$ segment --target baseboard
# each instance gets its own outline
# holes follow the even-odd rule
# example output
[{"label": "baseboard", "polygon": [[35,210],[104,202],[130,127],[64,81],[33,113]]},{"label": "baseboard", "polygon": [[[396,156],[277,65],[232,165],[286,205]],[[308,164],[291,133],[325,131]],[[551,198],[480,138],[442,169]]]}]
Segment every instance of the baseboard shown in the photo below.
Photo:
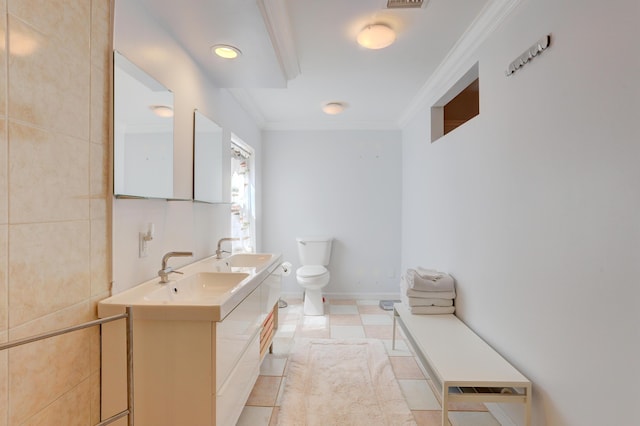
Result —
[{"label": "baseboard", "polygon": [[[367,300],[400,300],[400,293],[323,293],[324,299],[344,299]],[[285,299],[289,298],[294,299],[302,299],[303,294],[301,290],[300,292],[281,292],[281,298]]]}]

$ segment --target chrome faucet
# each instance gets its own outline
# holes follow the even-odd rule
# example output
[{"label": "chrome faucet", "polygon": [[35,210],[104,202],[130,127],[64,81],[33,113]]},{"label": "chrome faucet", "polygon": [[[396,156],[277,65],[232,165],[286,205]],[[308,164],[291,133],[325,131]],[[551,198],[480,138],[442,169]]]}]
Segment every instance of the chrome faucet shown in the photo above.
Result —
[{"label": "chrome faucet", "polygon": [[160,283],[168,283],[169,279],[168,277],[170,273],[177,273],[182,274],[182,272],[174,271],[172,267],[168,267],[167,263],[170,257],[184,257],[193,256],[193,252],[168,252],[163,256],[162,261],[162,267],[158,272],[158,276],[160,276]]},{"label": "chrome faucet", "polygon": [[222,250],[221,248],[221,244],[226,241],[237,241],[241,240],[241,238],[235,237],[224,237],[226,238],[222,238],[217,242],[216,257],[217,259],[221,259],[223,253],[231,253],[228,251]]}]

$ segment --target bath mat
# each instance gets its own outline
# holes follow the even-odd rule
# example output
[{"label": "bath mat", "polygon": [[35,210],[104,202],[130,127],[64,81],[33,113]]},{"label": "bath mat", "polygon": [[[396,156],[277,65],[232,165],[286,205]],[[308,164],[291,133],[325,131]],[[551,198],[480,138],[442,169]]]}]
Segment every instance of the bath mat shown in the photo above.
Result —
[{"label": "bath mat", "polygon": [[395,377],[383,344],[376,339],[346,339],[342,340],[322,339],[305,339],[298,342],[289,358],[284,390],[281,401],[277,424],[283,426],[385,426],[416,425],[413,416],[406,403]]}]

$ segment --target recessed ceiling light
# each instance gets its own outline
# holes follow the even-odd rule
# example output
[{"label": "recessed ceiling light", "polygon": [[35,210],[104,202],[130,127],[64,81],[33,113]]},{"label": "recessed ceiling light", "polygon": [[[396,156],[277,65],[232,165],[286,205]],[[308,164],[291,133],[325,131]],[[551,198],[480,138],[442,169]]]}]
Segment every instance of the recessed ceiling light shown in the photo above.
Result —
[{"label": "recessed ceiling light", "polygon": [[322,109],[324,113],[331,115],[335,115],[339,114],[344,111],[345,107],[346,107],[344,103],[338,102],[332,102],[325,104]]},{"label": "recessed ceiling light", "polygon": [[229,45],[220,44],[216,44],[211,47],[211,51],[218,56],[225,59],[232,59],[236,58],[243,53],[237,48],[233,46]]},{"label": "recessed ceiling light", "polygon": [[156,115],[163,118],[168,118],[173,117],[174,113],[172,107],[164,105],[151,105],[150,108],[154,113]]},{"label": "recessed ceiling light", "polygon": [[390,27],[385,24],[377,23],[379,24],[372,24],[367,26],[361,30],[357,37],[357,42],[362,46],[369,49],[382,49],[392,44],[396,38],[396,34]]}]

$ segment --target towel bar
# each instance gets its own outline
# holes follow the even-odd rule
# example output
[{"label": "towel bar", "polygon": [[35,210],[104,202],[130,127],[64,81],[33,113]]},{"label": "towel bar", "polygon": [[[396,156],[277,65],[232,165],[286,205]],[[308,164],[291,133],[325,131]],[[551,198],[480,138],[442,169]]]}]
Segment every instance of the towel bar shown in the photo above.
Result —
[{"label": "towel bar", "polygon": [[128,425],[134,426],[133,411],[133,335],[132,310],[132,306],[127,306],[125,313],[91,321],[77,325],[68,327],[5,343],[0,344],[0,351],[1,351],[57,336],[118,320],[125,319],[126,325],[127,369],[127,394],[128,408],[100,422],[95,426],[101,426],[110,424],[126,416],[129,418]]}]

